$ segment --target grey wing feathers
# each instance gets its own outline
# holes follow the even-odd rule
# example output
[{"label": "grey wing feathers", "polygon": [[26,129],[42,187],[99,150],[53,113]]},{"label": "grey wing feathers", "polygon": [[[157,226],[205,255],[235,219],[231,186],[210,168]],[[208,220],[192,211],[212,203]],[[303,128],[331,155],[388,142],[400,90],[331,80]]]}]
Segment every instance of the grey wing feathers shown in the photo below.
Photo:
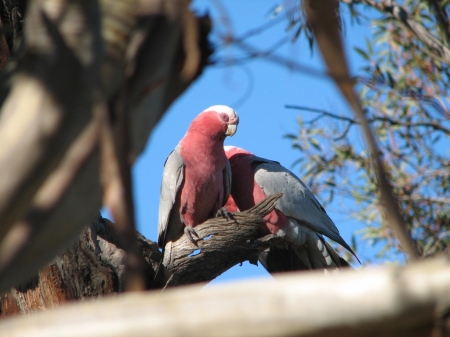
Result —
[{"label": "grey wing feathers", "polygon": [[232,174],[230,162],[227,159],[225,168],[223,170],[224,196],[223,203],[221,206],[225,205],[228,199],[231,192],[232,180]]},{"label": "grey wing feathers", "polygon": [[255,156],[254,161],[255,180],[264,191],[266,195],[282,192],[283,196],[277,201],[277,208],[285,215],[296,219],[318,232],[326,236],[340,244],[356,256],[352,250],[339,234],[339,231],[324,209],[304,183],[290,171],[278,163]]},{"label": "grey wing feathers", "polygon": [[[259,254],[259,260],[268,272],[272,274],[277,273],[318,269],[327,269],[344,268],[346,267],[351,268],[349,264],[335,252],[333,248],[322,238],[320,234],[314,234],[308,241],[308,245],[295,246],[289,245],[285,248],[271,247]],[[319,240],[322,245],[319,245]]]},{"label": "grey wing feathers", "polygon": [[172,209],[176,201],[177,194],[183,181],[184,167],[184,162],[180,154],[179,146],[177,146],[170,154],[166,160],[163,173],[160,195],[158,229],[158,245],[164,249],[166,233],[167,233],[169,220]]}]

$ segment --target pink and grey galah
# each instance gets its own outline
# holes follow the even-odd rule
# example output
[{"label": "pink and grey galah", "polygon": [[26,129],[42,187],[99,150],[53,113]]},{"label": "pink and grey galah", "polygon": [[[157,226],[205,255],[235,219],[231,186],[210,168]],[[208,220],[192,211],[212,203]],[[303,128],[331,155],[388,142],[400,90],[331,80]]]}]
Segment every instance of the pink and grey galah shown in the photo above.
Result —
[{"label": "pink and grey galah", "polygon": [[167,242],[178,240],[185,232],[194,243],[193,236],[197,236],[194,227],[215,216],[217,212],[227,201],[231,188],[231,169],[223,148],[224,139],[235,134],[239,120],[238,114],[230,107],[222,105],[216,105],[206,109],[197,116],[191,123],[185,135],[166,160],[164,168],[160,196],[158,231],[158,246],[164,249]]},{"label": "pink and grey galah", "polygon": [[282,197],[277,201],[276,208],[265,217],[265,225],[261,230],[261,235],[272,233],[285,239],[284,247],[274,247],[262,253],[259,257],[260,261],[270,273],[286,271],[316,269],[334,269],[348,266],[347,262],[339,256],[335,250],[322,237],[326,236],[340,244],[356,256],[352,250],[340,235],[335,225],[324,209],[304,183],[295,175],[277,162],[258,157],[247,151],[237,147],[225,146],[225,152],[230,162],[232,174],[232,181],[231,194],[226,205],[227,211],[234,212],[238,210],[245,211],[261,201],[268,195],[283,192]]}]

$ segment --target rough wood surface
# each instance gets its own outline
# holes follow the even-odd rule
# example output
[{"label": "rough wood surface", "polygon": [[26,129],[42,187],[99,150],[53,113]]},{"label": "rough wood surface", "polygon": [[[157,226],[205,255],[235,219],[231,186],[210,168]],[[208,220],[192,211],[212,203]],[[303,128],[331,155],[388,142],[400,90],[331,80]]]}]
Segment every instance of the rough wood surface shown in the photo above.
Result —
[{"label": "rough wood surface", "polygon": [[376,337],[449,336],[448,315],[450,308],[450,264],[448,259],[438,259],[412,264],[405,267],[381,267],[358,271],[344,271],[326,276],[321,272],[285,275],[268,280],[250,280],[245,282],[205,288],[192,286],[169,289],[163,293],[127,294],[99,301],[85,301],[45,312],[0,321],[0,336],[10,337],[19,336],[73,337],[178,336],[294,336],[323,337],[327,336],[344,337],[371,336]]},{"label": "rough wood surface", "polygon": [[[99,217],[93,224],[83,230],[77,242],[64,252],[56,257],[50,264],[40,270],[38,274],[29,282],[8,292],[0,295],[0,316],[7,316],[15,314],[23,314],[38,310],[45,310],[59,305],[66,302],[101,296],[116,294],[123,290],[125,263],[125,252],[120,247],[112,224],[106,219]],[[139,247],[147,265],[145,270],[148,282],[148,288],[153,288],[154,270],[157,270],[158,265],[161,255],[156,243],[150,241],[138,234]]]},{"label": "rough wood surface", "polygon": [[259,254],[273,243],[279,239],[270,236],[262,240],[255,241],[258,236],[258,232],[263,222],[263,217],[273,209],[282,194],[278,193],[270,196],[252,208],[244,212],[237,213],[219,212],[217,217],[209,220],[202,224],[194,227],[201,240],[197,241],[197,246],[192,243],[185,234],[174,243],[170,242],[165,247],[162,266],[157,279],[158,286],[167,286],[184,285],[199,282],[206,282],[213,279],[236,264],[249,260],[252,264],[257,264]]},{"label": "rough wood surface", "polygon": [[[109,220],[99,217],[92,225],[84,229],[76,242],[67,250],[58,256],[48,265],[40,270],[33,280],[0,295],[0,316],[29,313],[38,310],[44,310],[71,301],[120,293],[124,288],[126,255],[120,239],[117,235],[113,225]],[[202,253],[190,256],[195,249],[185,236],[171,246],[171,258],[165,269],[169,282],[160,276],[155,282],[155,275],[159,269],[162,256],[157,244],[137,234],[139,250],[145,262],[144,272],[147,290],[177,285],[210,281],[236,264],[249,260],[256,264],[259,253],[279,239],[268,236],[258,240],[258,229],[263,222],[263,216],[273,208],[280,194],[276,194],[268,197],[253,208],[244,213],[225,213],[196,227],[199,234],[209,239],[198,242]]]}]

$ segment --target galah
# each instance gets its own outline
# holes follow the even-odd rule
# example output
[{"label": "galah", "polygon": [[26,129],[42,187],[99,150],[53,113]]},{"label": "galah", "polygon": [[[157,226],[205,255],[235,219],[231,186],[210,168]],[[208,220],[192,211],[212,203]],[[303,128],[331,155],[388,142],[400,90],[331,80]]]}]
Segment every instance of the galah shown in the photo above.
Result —
[{"label": "galah", "polygon": [[282,196],[277,202],[275,209],[264,218],[266,224],[261,230],[261,235],[272,234],[284,238],[285,247],[275,247],[262,253],[259,258],[261,262],[270,273],[274,272],[309,269],[334,269],[348,265],[323,238],[324,235],[337,242],[356,256],[352,250],[340,235],[335,225],[324,209],[304,183],[295,175],[277,162],[258,157],[246,150],[236,147],[225,146],[225,152],[230,162],[232,173],[232,181],[231,194],[226,205],[227,211],[231,212],[247,210],[264,199],[267,195],[282,192]]},{"label": "galah", "polygon": [[185,232],[193,243],[197,242],[192,236],[198,236],[194,230],[195,226],[216,215],[217,211],[222,208],[228,198],[231,187],[231,170],[223,148],[224,139],[235,134],[239,120],[238,114],[230,107],[222,105],[216,105],[206,109],[197,116],[191,123],[185,135],[176,147],[170,154],[165,163],[163,174],[160,196],[158,231],[158,246],[164,249],[167,242],[178,240]]}]

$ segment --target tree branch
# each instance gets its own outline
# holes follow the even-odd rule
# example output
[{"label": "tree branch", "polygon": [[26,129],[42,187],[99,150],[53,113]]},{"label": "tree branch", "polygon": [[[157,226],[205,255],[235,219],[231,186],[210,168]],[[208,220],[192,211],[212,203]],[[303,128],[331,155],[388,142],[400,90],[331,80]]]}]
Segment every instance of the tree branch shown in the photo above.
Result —
[{"label": "tree branch", "polygon": [[[94,87],[99,78],[99,30],[95,29],[99,19],[98,3],[93,1],[89,3],[76,2],[70,6],[62,5],[57,9],[50,5],[46,6],[31,1],[28,11],[28,21],[24,31],[29,44],[23,61],[24,65],[15,74],[12,89],[2,108],[0,119],[0,174],[9,179],[3,179],[0,184],[0,241],[4,237],[15,221],[23,217],[31,200],[44,181],[56,167],[71,144],[91,119]],[[64,16],[59,24],[65,24],[65,31],[59,30],[53,20],[60,8],[70,14]],[[71,79],[59,82],[59,78]]]},{"label": "tree branch", "polygon": [[[444,121],[420,122],[409,122],[384,116],[377,116],[372,118],[368,118],[367,120],[370,124],[376,121],[380,121],[388,123],[391,125],[395,125],[409,127],[429,127],[436,131],[440,131],[449,136],[450,136],[450,129],[442,125]],[[285,105],[286,108],[307,111],[321,114],[321,115],[333,118],[333,119],[345,121],[351,125],[356,124],[360,125],[360,122],[354,119],[344,116],[338,115],[334,113],[325,110],[301,106]]]},{"label": "tree branch", "polygon": [[[17,275],[5,276],[0,283],[3,289],[5,284],[11,284],[11,277],[14,277],[14,285],[18,288],[0,295],[0,316],[28,312],[41,308],[49,308],[70,301],[118,293],[128,289],[129,279],[129,242],[123,240],[122,235],[109,221],[100,217],[89,227],[84,229],[77,242],[47,266],[40,270],[37,278],[18,287]],[[139,258],[143,261],[142,272],[147,290],[170,286],[210,281],[234,265],[248,260],[256,264],[260,253],[273,244],[279,243],[282,239],[271,235],[258,239],[260,226],[264,223],[263,216],[272,210],[281,193],[269,197],[248,211],[239,213],[219,212],[218,216],[196,227],[196,231],[204,240],[199,241],[197,248],[185,237],[166,246],[164,265],[160,269],[161,253],[156,244],[137,234]],[[161,272],[154,282],[155,275],[159,268]],[[197,255],[191,254],[197,250],[201,250]]]},{"label": "tree branch", "polygon": [[268,280],[256,280],[205,288],[194,286],[168,290],[162,294],[128,294],[98,301],[86,301],[37,314],[0,320],[0,336],[10,337],[19,336],[74,337],[131,336],[175,336],[181,334],[185,336],[302,336],[315,337],[334,336],[339,337],[376,336],[446,336],[449,332],[448,315],[450,308],[450,299],[448,288],[450,281],[450,265],[448,259],[438,259],[412,264],[405,267],[381,267],[359,271],[343,271],[324,276],[323,272],[289,274]]},{"label": "tree branch", "polygon": [[175,242],[169,242],[165,248],[161,269],[157,278],[157,286],[163,287],[210,281],[233,266],[248,260],[253,264],[257,264],[259,254],[279,239],[270,237],[263,240],[255,241],[258,236],[259,229],[263,221],[263,217],[275,207],[276,201],[283,195],[280,193],[267,197],[267,198],[247,211],[236,213],[218,213],[218,217],[211,219],[200,225],[195,227],[196,231],[203,240],[197,242],[198,246],[194,246],[185,234]]}]

